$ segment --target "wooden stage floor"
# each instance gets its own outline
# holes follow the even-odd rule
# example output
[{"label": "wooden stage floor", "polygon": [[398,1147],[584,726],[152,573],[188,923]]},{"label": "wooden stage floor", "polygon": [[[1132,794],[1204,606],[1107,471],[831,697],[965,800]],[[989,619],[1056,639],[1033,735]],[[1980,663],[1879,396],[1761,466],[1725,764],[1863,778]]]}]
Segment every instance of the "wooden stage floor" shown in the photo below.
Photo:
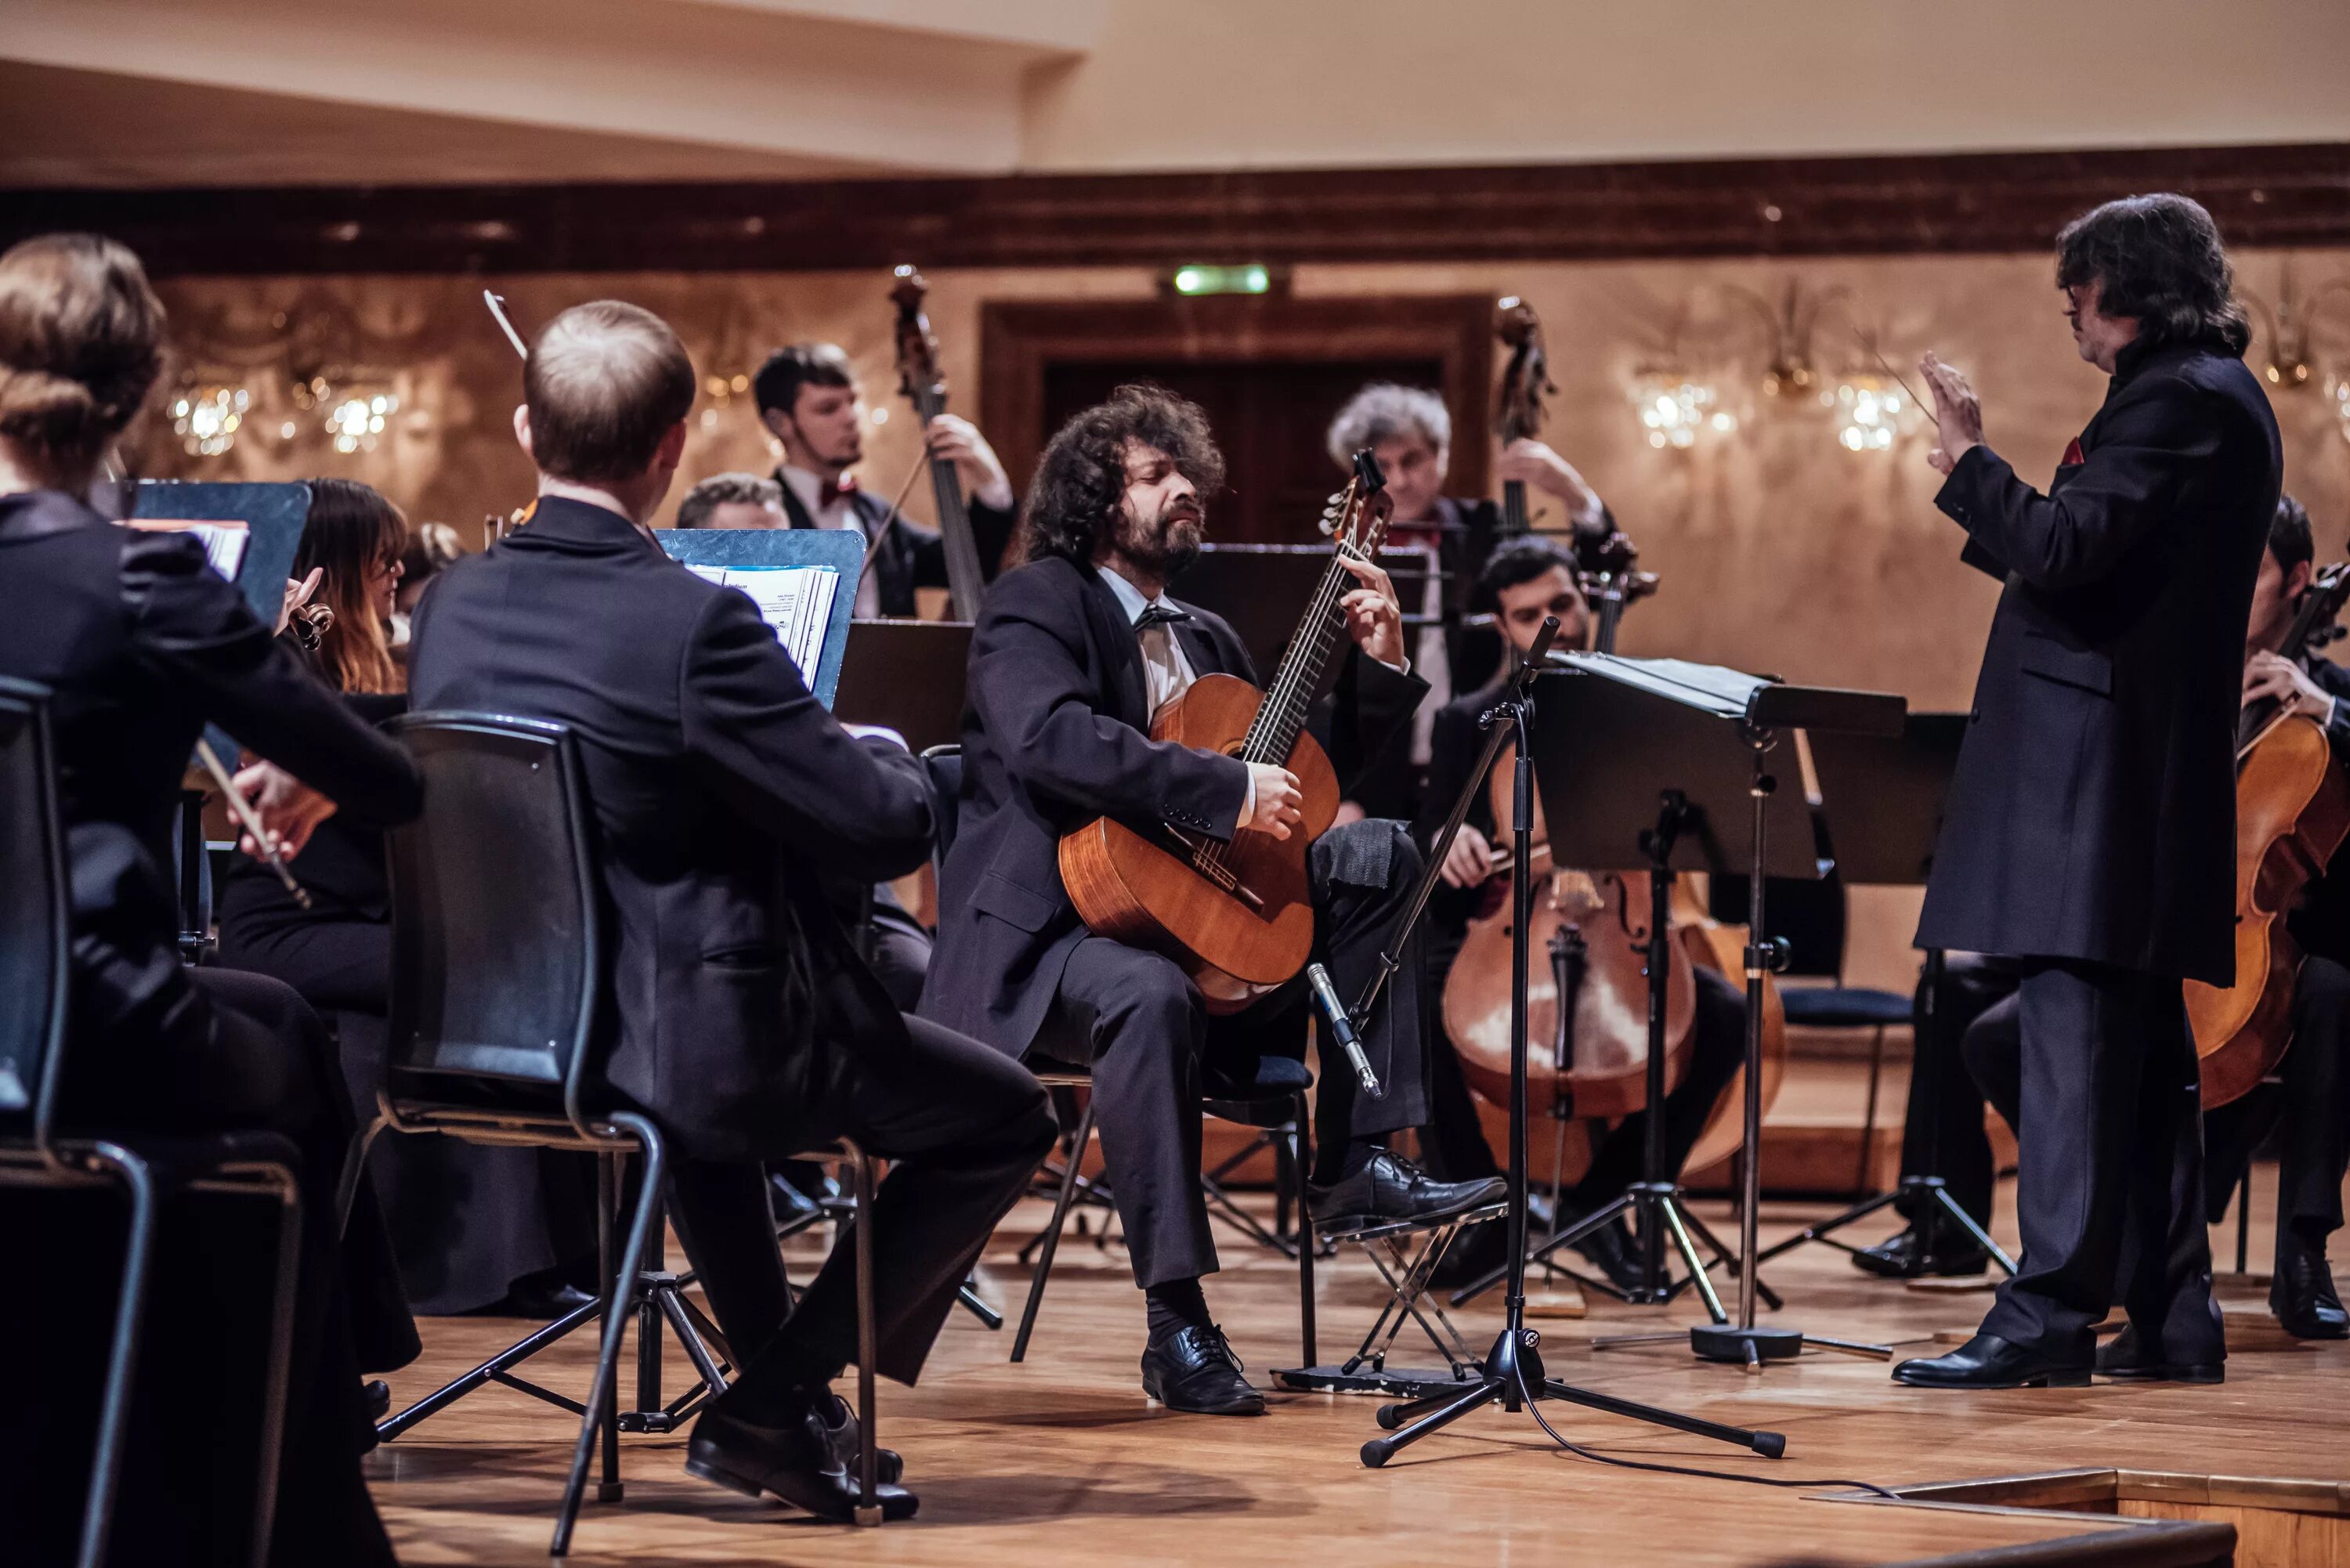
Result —
[{"label": "wooden stage floor", "polygon": [[[1610,1454],[1812,1483],[1773,1489],[1610,1468],[1557,1451],[1526,1417],[1481,1411],[1375,1472],[1357,1462],[1375,1402],[1357,1396],[1276,1395],[1264,1418],[1213,1419],[1148,1409],[1136,1374],[1143,1316],[1119,1250],[1066,1243],[1027,1365],[1007,1366],[1009,1338],[957,1312],[919,1389],[882,1386],[883,1439],[905,1453],[920,1518],[873,1532],[818,1524],[778,1504],[747,1501],[685,1476],[682,1434],[624,1438],[625,1501],[585,1508],[574,1563],[1012,1565],[1069,1563],[1750,1564],[1805,1563],[2198,1563],[2216,1561],[2213,1528],[2134,1523],[2118,1513],[2235,1522],[2244,1534],[2237,1563],[2350,1563],[2350,1345],[2301,1345],[2273,1332],[2256,1283],[2226,1283],[2232,1353],[2225,1385],[1947,1395],[1893,1385],[1886,1363],[1819,1351],[1757,1376],[1694,1362],[1680,1344],[1594,1351],[1588,1339],[1695,1319],[1596,1302],[1589,1318],[1541,1324],[1551,1375],[1608,1393],[1788,1437],[1780,1462],[1565,1405],[1544,1407],[1563,1433]],[[404,1563],[542,1563],[574,1421],[507,1388],[476,1393],[371,1458],[371,1478]],[[1989,1296],[1912,1290],[1858,1275],[1836,1251],[1812,1246],[1771,1268],[1790,1324],[1835,1337],[1898,1342],[1897,1355],[1933,1354],[1937,1334],[1970,1330]],[[1210,1298],[1257,1381],[1297,1356],[1294,1266],[1232,1239]],[[2084,1511],[1854,1501],[1839,1477],[1894,1487],[2074,1469],[2095,1471],[2054,1490]],[[519,1336],[511,1322],[430,1320],[423,1359],[393,1379],[403,1404]],[[1319,1301],[1326,1361],[1358,1336],[1382,1296],[1368,1265],[1353,1254],[1324,1268]],[[1014,1313],[1024,1277],[1011,1255],[1043,1211],[1026,1205],[1001,1231],[983,1279],[989,1298]],[[576,1395],[587,1381],[585,1335],[532,1364],[536,1375]],[[1499,1317],[1492,1296],[1459,1314],[1481,1349]],[[1765,1240],[1827,1210],[1766,1205]],[[2320,1482],[2286,1491],[2207,1476]],[[1701,1202],[1696,1211],[1727,1235],[1723,1207]],[[2264,1267],[2266,1219],[2256,1219],[2254,1268]],[[2232,1231],[2214,1231],[2215,1254],[2232,1260]],[[1425,1342],[1398,1363],[1428,1365]]]}]

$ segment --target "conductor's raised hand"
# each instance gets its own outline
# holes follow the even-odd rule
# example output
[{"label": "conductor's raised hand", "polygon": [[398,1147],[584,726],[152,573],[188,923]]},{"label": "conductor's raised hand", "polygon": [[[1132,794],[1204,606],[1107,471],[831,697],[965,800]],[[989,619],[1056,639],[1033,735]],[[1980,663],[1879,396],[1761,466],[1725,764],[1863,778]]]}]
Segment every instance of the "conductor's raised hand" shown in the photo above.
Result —
[{"label": "conductor's raised hand", "polygon": [[1238,827],[1265,833],[1277,839],[1286,840],[1302,823],[1302,785],[1295,774],[1279,764],[1247,763],[1253,780],[1253,798]]},{"label": "conductor's raised hand", "polygon": [[1929,465],[1947,476],[1967,451],[1982,441],[1982,421],[1980,401],[1964,375],[1929,350],[1918,362],[1935,403],[1938,445],[1927,454]]},{"label": "conductor's raised hand", "polygon": [[1348,591],[1340,601],[1350,636],[1367,655],[1388,666],[1400,667],[1406,663],[1400,608],[1389,575],[1373,562],[1341,554],[1337,558],[1341,566],[1356,577],[1362,586]]}]

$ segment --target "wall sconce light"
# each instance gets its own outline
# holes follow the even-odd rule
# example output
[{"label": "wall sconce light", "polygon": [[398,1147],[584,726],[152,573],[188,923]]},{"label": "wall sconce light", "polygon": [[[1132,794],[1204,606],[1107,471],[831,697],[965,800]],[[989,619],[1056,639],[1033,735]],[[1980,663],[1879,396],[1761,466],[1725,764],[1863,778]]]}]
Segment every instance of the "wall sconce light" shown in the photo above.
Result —
[{"label": "wall sconce light", "polygon": [[2350,441],[2350,378],[2338,378],[2334,380],[2333,390],[2334,409],[2337,418],[2339,429],[2345,441]]},{"label": "wall sconce light", "polygon": [[1635,373],[1628,391],[1651,448],[1688,450],[1702,438],[1733,433],[1739,427],[1738,415],[1723,407],[1716,388],[1677,369],[1646,368]]},{"label": "wall sconce light", "polygon": [[2260,295],[2242,287],[2238,294],[2259,316],[2268,342],[2268,354],[2260,372],[2268,385],[2285,391],[2309,385],[2317,374],[2312,363],[2311,331],[2319,306],[2335,293],[2350,294],[2350,276],[2334,278],[2305,296],[2296,289],[2289,259],[2280,264],[2278,296],[2273,307]]},{"label": "wall sconce light", "polygon": [[1845,450],[1855,452],[1890,451],[1897,436],[1901,417],[1911,407],[1908,393],[1880,376],[1860,373],[1846,377],[1833,391],[1823,396],[1835,409],[1837,419],[1836,440]]},{"label": "wall sconce light", "polygon": [[208,382],[188,386],[174,394],[171,406],[173,430],[188,454],[210,457],[223,455],[232,449],[252,400],[249,389],[237,383]]}]

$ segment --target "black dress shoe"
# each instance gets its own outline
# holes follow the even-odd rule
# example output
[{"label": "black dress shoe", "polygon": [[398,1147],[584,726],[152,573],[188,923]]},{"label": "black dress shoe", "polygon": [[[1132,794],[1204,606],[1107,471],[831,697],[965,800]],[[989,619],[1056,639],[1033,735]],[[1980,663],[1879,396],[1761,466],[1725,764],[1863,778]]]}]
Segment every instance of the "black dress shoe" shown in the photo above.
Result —
[{"label": "black dress shoe", "polygon": [[1947,1227],[1938,1227],[1937,1245],[1929,1253],[1921,1248],[1918,1229],[1914,1225],[1877,1245],[1856,1251],[1851,1257],[1854,1267],[1881,1277],[1908,1280],[1929,1276],[1964,1276],[1981,1272],[1989,1262],[1989,1253],[1961,1233],[1952,1238]]},{"label": "black dress shoe", "polygon": [[380,1421],[390,1410],[391,1391],[387,1381],[380,1379],[363,1382],[361,1390],[363,1409],[370,1424]]},{"label": "black dress shoe", "polygon": [[2224,1382],[2224,1361],[2213,1360],[2181,1362],[2168,1359],[2140,1338],[2134,1324],[2126,1326],[2096,1353],[2095,1373],[2119,1382],[2173,1382],[2210,1385]]},{"label": "black dress shoe", "polygon": [[[1643,1260],[1639,1241],[1635,1237],[1620,1213],[1571,1245],[1618,1290],[1628,1294],[1641,1290],[1644,1282]],[[1669,1276],[1671,1248],[1665,1252]]]},{"label": "black dress shoe", "polygon": [[1326,1230],[1338,1230],[1383,1221],[1422,1221],[1448,1218],[1500,1199],[1507,1190],[1506,1180],[1497,1176],[1456,1182],[1439,1181],[1403,1158],[1383,1149],[1374,1154],[1359,1169],[1328,1187],[1308,1184],[1308,1204],[1316,1224]]},{"label": "black dress shoe", "polygon": [[1171,1410],[1212,1415],[1253,1416],[1264,1413],[1263,1395],[1246,1380],[1241,1365],[1218,1327],[1187,1325],[1162,1339],[1152,1339],[1140,1360],[1145,1395]]},{"label": "black dress shoe", "polygon": [[[724,1395],[702,1411],[695,1423],[684,1467],[690,1474],[747,1496],[771,1494],[830,1521],[849,1522],[854,1519],[858,1500],[853,1419],[835,1427],[827,1418],[836,1402],[827,1395],[808,1403],[781,1427],[767,1427],[734,1417],[725,1408]],[[913,1518],[919,1507],[917,1496],[886,1479],[878,1490],[884,1521]],[[849,1434],[845,1449],[840,1438],[843,1431]]]},{"label": "black dress shoe", "polygon": [[1505,1266],[1508,1261],[1508,1225],[1501,1222],[1487,1222],[1469,1227],[1458,1233],[1430,1277],[1429,1288],[1444,1292],[1465,1286]]},{"label": "black dress shoe", "polygon": [[2270,1295],[2270,1305],[2280,1324],[2295,1338],[2314,1340],[2350,1338],[2350,1318],[2337,1294],[2325,1256],[2303,1243],[2289,1242],[2278,1248]]},{"label": "black dress shoe", "polygon": [[1994,1389],[2039,1386],[2060,1387],[2086,1386],[2090,1382],[2090,1366],[2053,1359],[2041,1352],[2006,1341],[1998,1335],[1980,1333],[1960,1348],[1939,1357],[1905,1360],[1891,1374],[1895,1380],[1913,1386],[1968,1389]]},{"label": "black dress shoe", "polygon": [[506,1295],[493,1303],[466,1310],[459,1315],[554,1321],[597,1302],[600,1297],[561,1280],[538,1276],[528,1276],[513,1282]]}]

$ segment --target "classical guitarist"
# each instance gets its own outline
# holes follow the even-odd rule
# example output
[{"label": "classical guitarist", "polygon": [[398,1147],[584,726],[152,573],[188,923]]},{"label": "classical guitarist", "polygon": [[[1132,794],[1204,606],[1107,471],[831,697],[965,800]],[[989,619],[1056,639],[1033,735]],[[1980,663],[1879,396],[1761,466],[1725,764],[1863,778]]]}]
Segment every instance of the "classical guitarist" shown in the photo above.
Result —
[{"label": "classical guitarist", "polygon": [[[1295,981],[1241,1012],[1212,1016],[1183,969],[1165,956],[1090,933],[1063,885],[1057,852],[1062,836],[1097,816],[1224,842],[1245,831],[1285,838],[1301,820],[1298,780],[1284,769],[1151,740],[1151,717],[1201,677],[1218,672],[1257,681],[1238,636],[1218,617],[1169,600],[1166,587],[1197,550],[1223,464],[1199,408],[1161,389],[1131,386],[1066,424],[1042,455],[1024,517],[1028,560],[992,586],[974,634],[962,733],[963,779],[957,835],[942,871],[939,940],[921,1011],[1019,1058],[1088,1066],[1104,1158],[1149,1321],[1142,1372],[1145,1393],[1175,1410],[1250,1416],[1264,1408],[1209,1312],[1200,1281],[1218,1266],[1199,1179],[1202,1096],[1258,1080],[1261,1060],[1298,1055],[1305,1035],[1302,987]],[[1499,1195],[1497,1179],[1440,1185],[1379,1146],[1379,1138],[1428,1119],[1420,961],[1412,958],[1362,1033],[1385,1096],[1365,1097],[1343,1061],[1321,1073],[1310,1202],[1316,1219],[1426,1217],[1465,1210]],[[1317,950],[1344,996],[1360,992],[1420,863],[1404,824],[1369,819],[1326,831],[1308,854]],[[1417,708],[1426,686],[1409,671],[1395,591],[1375,564],[1348,562],[1357,585],[1340,600],[1352,649],[1315,728],[1341,779]]]}]

